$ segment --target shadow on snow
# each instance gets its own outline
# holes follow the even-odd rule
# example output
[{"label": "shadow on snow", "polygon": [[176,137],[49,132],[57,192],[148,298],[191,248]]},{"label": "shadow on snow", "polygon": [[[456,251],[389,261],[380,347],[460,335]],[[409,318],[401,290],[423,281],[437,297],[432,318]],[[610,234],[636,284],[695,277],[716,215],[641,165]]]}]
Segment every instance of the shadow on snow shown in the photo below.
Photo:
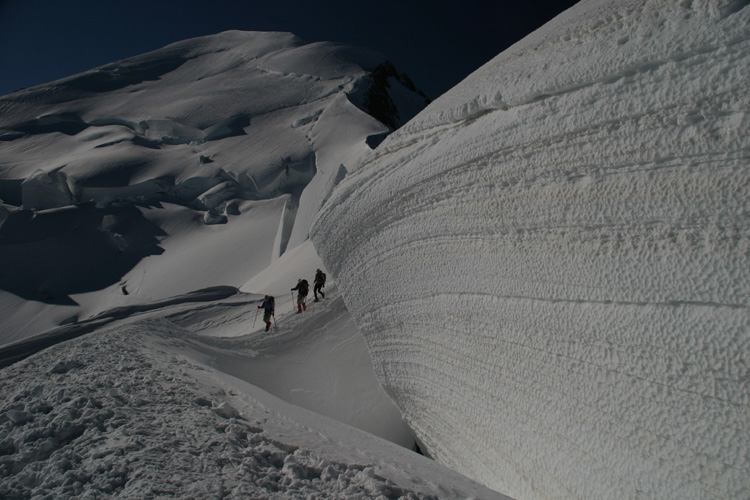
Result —
[{"label": "shadow on snow", "polygon": [[98,208],[92,203],[35,213],[27,209],[11,213],[0,227],[0,260],[6,270],[0,274],[0,288],[26,299],[49,303],[75,305],[70,295],[103,289],[117,282],[144,257],[163,253],[157,237],[166,235],[162,229],[144,217],[138,208],[133,205]]}]

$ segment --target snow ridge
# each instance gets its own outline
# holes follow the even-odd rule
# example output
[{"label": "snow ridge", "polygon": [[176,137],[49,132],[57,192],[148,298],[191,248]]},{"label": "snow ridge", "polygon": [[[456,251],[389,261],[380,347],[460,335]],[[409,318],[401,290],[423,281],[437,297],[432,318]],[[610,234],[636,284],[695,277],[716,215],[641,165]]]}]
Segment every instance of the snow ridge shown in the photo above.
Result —
[{"label": "snow ridge", "polygon": [[276,439],[264,429],[274,415],[257,401],[241,401],[237,394],[215,387],[209,400],[200,380],[209,374],[204,367],[169,350],[169,346],[181,345],[179,328],[165,320],[152,320],[100,331],[97,336],[74,341],[5,369],[0,411],[0,478],[0,497],[23,498],[34,496],[75,497],[92,496],[142,498],[158,496],[176,498],[288,498],[292,497],[437,499],[434,495],[410,491],[377,474],[375,465],[338,462]]},{"label": "snow ridge", "polygon": [[[359,157],[371,148],[372,138],[385,136],[391,129],[366,113],[361,103],[371,83],[370,75],[386,58],[369,50],[329,42],[307,43],[292,34],[231,31],[176,43],[153,52],[119,61],[74,76],[0,97],[0,261],[15,263],[14,273],[0,273],[0,303],[14,302],[18,296],[27,301],[22,308],[7,306],[11,314],[0,316],[4,344],[47,330],[73,318],[92,316],[115,307],[165,299],[212,286],[241,286],[285,253],[308,240],[309,226],[321,203]],[[393,101],[403,122],[421,109],[418,92],[395,86]],[[51,306],[43,309],[27,304],[33,300]]]},{"label": "snow ridge", "polygon": [[748,462],[750,403],[746,377],[750,355],[750,168],[749,113],[750,9],[745,2],[591,1],[583,1],[493,60],[390,136],[340,183],[313,225],[312,237],[368,343],[379,378],[429,452],[435,459],[514,498],[741,498],[749,495]]}]

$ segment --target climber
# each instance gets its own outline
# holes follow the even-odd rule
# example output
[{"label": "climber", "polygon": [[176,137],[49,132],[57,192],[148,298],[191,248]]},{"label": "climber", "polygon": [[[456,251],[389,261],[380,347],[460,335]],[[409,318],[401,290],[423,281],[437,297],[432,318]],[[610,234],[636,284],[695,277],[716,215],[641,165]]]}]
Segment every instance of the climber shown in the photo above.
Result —
[{"label": "climber", "polygon": [[314,281],[314,294],[315,298],[314,301],[317,302],[319,301],[318,292],[322,298],[325,298],[325,294],[323,293],[322,289],[325,285],[326,278],[326,274],[319,269],[317,269]]},{"label": "climber", "polygon": [[275,298],[272,296],[266,295],[262,304],[257,307],[260,309],[264,309],[264,322],[266,323],[266,327],[265,331],[269,331],[271,324],[271,318],[275,316]]},{"label": "climber", "polygon": [[306,299],[309,289],[309,285],[307,281],[308,280],[300,279],[299,278],[297,286],[291,289],[293,291],[297,290],[298,292],[297,301],[298,309],[297,313],[300,313],[304,310],[306,310]]}]

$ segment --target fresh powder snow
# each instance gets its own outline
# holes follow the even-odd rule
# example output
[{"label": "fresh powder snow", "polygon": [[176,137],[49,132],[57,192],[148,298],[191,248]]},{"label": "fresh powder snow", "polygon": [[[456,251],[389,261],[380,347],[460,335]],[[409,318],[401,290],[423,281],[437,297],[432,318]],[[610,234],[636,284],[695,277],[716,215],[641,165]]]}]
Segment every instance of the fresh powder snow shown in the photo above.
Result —
[{"label": "fresh powder snow", "polygon": [[750,385],[750,135],[750,6],[746,1],[584,0],[489,62],[385,140],[339,184],[313,225],[312,238],[367,342],[379,378],[428,453],[442,463],[514,498],[686,498],[750,498]]}]

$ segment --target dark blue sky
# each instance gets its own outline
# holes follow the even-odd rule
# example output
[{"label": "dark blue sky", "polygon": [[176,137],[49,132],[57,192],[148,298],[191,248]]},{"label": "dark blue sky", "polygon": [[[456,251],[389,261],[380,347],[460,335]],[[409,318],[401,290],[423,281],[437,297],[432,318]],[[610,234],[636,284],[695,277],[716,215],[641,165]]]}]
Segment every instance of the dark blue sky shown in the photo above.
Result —
[{"label": "dark blue sky", "polygon": [[245,0],[0,0],[0,95],[74,74],[110,62],[156,49],[172,42],[231,29],[292,32],[310,41],[332,40],[364,46],[381,52],[433,99],[446,91],[491,58],[578,0],[272,0],[265,1]]}]

